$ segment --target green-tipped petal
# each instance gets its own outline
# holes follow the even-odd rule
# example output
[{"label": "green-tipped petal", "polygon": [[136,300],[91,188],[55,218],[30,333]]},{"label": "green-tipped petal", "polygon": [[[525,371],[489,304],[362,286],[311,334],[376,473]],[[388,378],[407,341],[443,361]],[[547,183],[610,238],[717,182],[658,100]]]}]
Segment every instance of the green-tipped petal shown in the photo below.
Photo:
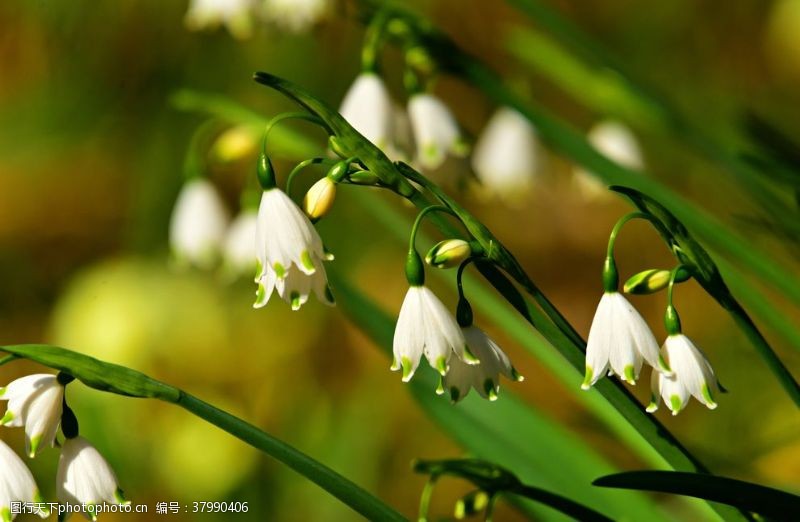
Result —
[{"label": "green-tipped petal", "polygon": [[626,365],[623,370],[624,376],[625,381],[632,385],[635,385],[635,371],[633,365]]},{"label": "green-tipped petal", "polygon": [[10,411],[6,411],[6,412],[2,418],[0,418],[0,425],[4,425],[10,422],[15,418],[14,414]]},{"label": "green-tipped petal", "polygon": [[38,450],[42,440],[42,434],[38,434],[30,438],[30,445],[28,453],[29,458],[34,458]]},{"label": "green-tipped petal", "polygon": [[291,292],[290,297],[292,310],[296,311],[300,309],[302,304],[301,299],[301,297],[299,293],[295,291],[296,292]]},{"label": "green-tipped petal", "polygon": [[584,390],[589,390],[591,387],[594,375],[594,371],[591,366],[587,365],[585,372],[585,377],[581,387]]},{"label": "green-tipped petal", "polygon": [[402,381],[406,382],[410,381],[414,373],[414,369],[412,363],[410,359],[406,357],[401,357],[402,375]]},{"label": "green-tipped petal", "polygon": [[284,279],[286,276],[286,269],[281,263],[277,262],[273,264],[273,267],[274,271],[278,279]]},{"label": "green-tipped petal", "polygon": [[301,253],[300,259],[303,266],[309,273],[314,273],[316,269],[315,265],[308,251],[304,250]]},{"label": "green-tipped petal", "polygon": [[484,390],[489,400],[493,401],[497,400],[498,396],[497,391],[497,387],[492,379],[486,379],[484,382]]},{"label": "green-tipped petal", "polygon": [[683,403],[679,395],[670,395],[670,400],[672,415],[677,415],[681,410],[683,406]]},{"label": "green-tipped petal", "polygon": [[704,383],[701,390],[702,395],[705,400],[706,406],[710,409],[715,409],[717,406],[717,404],[713,397],[711,390],[707,383]]},{"label": "green-tipped petal", "polygon": [[447,374],[448,368],[447,361],[445,357],[439,357],[436,361],[436,362],[435,366],[438,372],[443,376]]},{"label": "green-tipped petal", "polygon": [[465,363],[471,365],[475,365],[480,364],[480,360],[473,354],[468,345],[465,344],[463,350],[463,359]]}]

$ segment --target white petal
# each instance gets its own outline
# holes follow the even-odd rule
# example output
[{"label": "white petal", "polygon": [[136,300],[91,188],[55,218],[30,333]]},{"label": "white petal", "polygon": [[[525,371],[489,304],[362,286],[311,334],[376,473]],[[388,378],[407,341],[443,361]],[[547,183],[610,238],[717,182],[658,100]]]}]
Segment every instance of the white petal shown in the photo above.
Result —
[{"label": "white petal", "polygon": [[378,147],[384,150],[393,143],[393,130],[394,104],[386,87],[378,74],[366,72],[359,75],[345,96],[340,107],[340,113],[358,132]]},{"label": "white petal", "polygon": [[421,287],[411,286],[407,292],[401,307],[396,326],[393,341],[393,353],[394,359],[393,370],[403,370],[403,380],[407,382],[412,377],[418,366],[425,345],[424,328],[424,305],[422,299]]},{"label": "white petal", "polygon": [[92,445],[82,437],[74,437],[66,440],[63,444],[58,466],[56,488],[58,500],[65,503],[74,504],[106,503],[118,504],[118,485],[116,477],[108,463]]},{"label": "white petal", "polygon": [[[596,150],[622,166],[637,170],[645,168],[640,147],[635,135],[622,123],[611,120],[604,120],[593,126],[587,134],[588,141]],[[576,167],[573,180],[577,189],[587,198],[592,199],[610,194],[604,183],[581,167]]]},{"label": "white petal", "polygon": [[181,190],[172,214],[170,226],[170,243],[172,251],[178,260],[206,268],[210,267],[220,250],[227,226],[228,218],[226,209],[216,190],[210,182],[201,177],[187,182]]},{"label": "white petal", "polygon": [[238,38],[246,38],[250,36],[252,31],[252,17],[250,11],[252,4],[252,0],[192,0],[184,20],[187,27],[191,30],[197,30],[216,27],[220,24],[225,24],[232,35]]},{"label": "white petal", "polygon": [[474,362],[474,357],[465,351],[466,343],[462,331],[452,314],[430,289],[423,286],[421,291],[423,296],[427,325],[429,329],[427,333],[426,344],[437,344],[430,348],[431,352],[428,358],[431,365],[438,368],[441,357],[448,361],[452,352],[467,363]]},{"label": "white petal", "polygon": [[706,358],[692,342],[689,338],[682,334],[668,336],[666,343],[668,349],[670,363],[677,378],[688,392],[699,401],[712,409],[717,406],[712,394],[718,390],[715,377]]},{"label": "white petal", "polygon": [[[12,502],[34,502],[39,500],[39,492],[31,472],[15,452],[0,439],[0,513],[10,508]],[[45,513],[39,514],[44,517]]]},{"label": "white petal", "polygon": [[414,137],[418,152],[417,160],[424,169],[434,170],[441,166],[448,154],[456,152],[460,139],[460,133],[457,122],[445,104],[436,97],[430,94],[422,93],[413,95],[409,100],[408,109]]},{"label": "white petal", "polygon": [[602,377],[608,369],[613,330],[612,317],[612,304],[610,300],[610,293],[604,293],[599,303],[594,316],[587,341],[586,354],[586,376],[582,385],[582,389],[588,389]]},{"label": "white petal", "polygon": [[251,210],[245,210],[239,214],[229,227],[226,233],[224,244],[224,256],[227,269],[234,275],[251,272],[256,267],[256,239],[257,213]]},{"label": "white petal", "polygon": [[331,0],[264,0],[263,9],[266,19],[274,23],[284,30],[295,33],[301,33],[307,31],[318,22],[326,17],[331,8]]},{"label": "white petal", "polygon": [[530,188],[538,168],[539,158],[538,142],[534,128],[525,117],[513,109],[501,107],[495,113],[487,124],[475,146],[472,157],[472,167],[481,183],[487,190],[505,198],[517,199],[523,196]]}]

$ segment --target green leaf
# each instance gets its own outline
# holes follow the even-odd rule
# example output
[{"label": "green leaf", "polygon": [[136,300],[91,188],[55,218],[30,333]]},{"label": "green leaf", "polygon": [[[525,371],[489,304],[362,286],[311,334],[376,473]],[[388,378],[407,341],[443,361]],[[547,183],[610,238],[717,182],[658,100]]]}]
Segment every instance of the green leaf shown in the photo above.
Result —
[{"label": "green leaf", "polygon": [[88,386],[103,391],[134,397],[160,399],[180,406],[197,416],[218,427],[278,460],[312,481],[365,517],[370,520],[402,521],[406,519],[386,504],[343,476],[291,446],[254,426],[183,391],[154,379],[140,372],[62,348],[48,345],[12,345],[0,347],[0,351],[29,359],[51,368],[70,374]]},{"label": "green leaf", "polygon": [[594,485],[603,487],[653,491],[689,496],[726,504],[748,511],[779,520],[797,520],[800,513],[800,496],[772,488],[735,479],[710,475],[681,472],[657,471],[633,471],[601,477],[594,481]]},{"label": "green leaf", "polygon": [[[411,392],[420,405],[447,433],[472,454],[512,470],[524,481],[554,491],[618,518],[628,517],[638,520],[663,520],[663,515],[653,507],[649,499],[640,496],[624,497],[612,497],[594,494],[588,486],[600,470],[614,467],[577,437],[514,396],[509,384],[495,403],[484,400],[473,393],[454,406],[445,398],[434,394],[438,378],[434,372],[420,370],[408,385]],[[390,354],[395,320],[335,272],[330,272],[331,277],[337,290],[337,302],[353,320],[385,353]],[[531,514],[543,516],[542,509],[526,505]]]}]

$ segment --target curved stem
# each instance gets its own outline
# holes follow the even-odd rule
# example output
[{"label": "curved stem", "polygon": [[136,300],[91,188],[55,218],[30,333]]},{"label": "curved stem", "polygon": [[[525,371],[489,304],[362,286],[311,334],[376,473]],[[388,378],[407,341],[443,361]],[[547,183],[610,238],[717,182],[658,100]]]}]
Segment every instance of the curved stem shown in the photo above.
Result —
[{"label": "curved stem", "polygon": [[613,257],[614,246],[618,235],[625,224],[634,219],[643,219],[655,224],[656,222],[655,218],[651,215],[643,212],[632,212],[619,219],[613,228],[609,238],[607,249],[607,257]]},{"label": "curved stem", "polygon": [[478,256],[471,256],[462,262],[458,268],[456,282],[457,280],[457,287],[459,299],[466,299],[463,291],[463,280],[462,282],[463,273],[466,268],[470,263],[475,262],[478,258]]},{"label": "curved stem", "polygon": [[431,205],[422,209],[417,216],[413,224],[409,240],[409,252],[415,251],[415,242],[418,231],[422,221],[426,215],[432,212],[444,212],[458,218],[457,214],[447,207],[442,205]]},{"label": "curved stem", "polygon": [[181,392],[176,404],[195,415],[220,428],[256,448],[268,454],[312,481],[345,503],[368,520],[405,521],[405,518],[393,509],[345,477],[282,441],[262,431],[256,427],[185,392]]},{"label": "curved stem", "polygon": [[307,112],[287,112],[278,115],[272,118],[267,122],[262,140],[262,144],[261,149],[262,153],[266,154],[266,147],[268,136],[273,127],[285,120],[297,119],[311,122],[320,126],[325,127],[324,122],[317,116]]},{"label": "curved stem", "polygon": [[377,73],[379,69],[378,56],[381,47],[384,43],[387,25],[390,19],[390,10],[383,10],[374,15],[369,24],[366,31],[361,54],[361,64],[362,72]]},{"label": "curved stem", "polygon": [[294,178],[304,169],[309,166],[314,164],[333,165],[337,161],[326,158],[316,157],[314,158],[308,159],[301,162],[296,165],[287,177],[285,185],[285,193],[291,198],[291,188]]},{"label": "curved stem", "polygon": [[214,119],[209,119],[204,122],[195,130],[190,139],[184,160],[183,167],[183,173],[185,180],[188,180],[202,176],[206,169],[206,165],[207,161],[206,156],[211,139],[216,133],[219,125],[218,121]]},{"label": "curved stem", "polygon": [[432,475],[426,483],[421,494],[420,499],[418,515],[418,522],[427,522],[430,503],[435,485],[438,477]]}]

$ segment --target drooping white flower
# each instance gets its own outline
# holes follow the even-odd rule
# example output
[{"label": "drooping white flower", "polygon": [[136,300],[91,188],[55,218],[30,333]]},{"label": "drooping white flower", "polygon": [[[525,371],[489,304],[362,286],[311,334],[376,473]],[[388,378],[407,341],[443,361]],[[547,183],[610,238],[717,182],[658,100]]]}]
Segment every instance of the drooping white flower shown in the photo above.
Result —
[{"label": "drooping white flower", "polygon": [[[15,452],[0,439],[0,520],[4,522],[11,522],[17,515],[11,512],[11,502],[33,503],[37,505],[43,501],[31,472]],[[43,518],[49,516],[49,510],[45,509],[37,512]]]},{"label": "drooping white flower", "polygon": [[245,209],[236,217],[228,228],[225,238],[223,252],[226,271],[232,275],[251,273],[256,267],[256,234],[257,212],[251,209]]},{"label": "drooping white flower", "polygon": [[363,72],[356,79],[344,97],[339,110],[348,123],[367,139],[379,148],[385,151],[393,145],[394,103],[389,92],[381,78],[375,72]]},{"label": "drooping white flower", "polygon": [[328,15],[331,9],[331,0],[263,0],[263,12],[266,19],[286,31],[296,33],[301,33],[308,30]]},{"label": "drooping white flower", "polygon": [[400,310],[393,341],[393,362],[391,367],[393,371],[402,370],[402,381],[407,382],[413,377],[422,356],[443,375],[447,373],[452,354],[469,364],[478,364],[478,360],[470,351],[463,334],[455,319],[440,300],[425,285],[415,286],[411,285],[407,292]]},{"label": "drooping white flower", "polygon": [[642,317],[625,297],[618,292],[605,292],[600,300],[591,326],[586,349],[586,371],[582,389],[588,389],[608,371],[616,374],[630,384],[635,384],[644,361],[654,368],[666,373],[671,373],[670,368],[659,354],[658,345],[650,329]]},{"label": "drooping white flower", "polygon": [[529,121],[516,110],[506,107],[501,107],[492,116],[476,143],[472,157],[472,167],[483,187],[489,192],[506,199],[518,199],[529,191],[539,167],[540,154],[537,136],[535,130]]},{"label": "drooping white flower", "polygon": [[464,146],[460,130],[455,118],[445,104],[438,98],[431,94],[425,93],[413,94],[408,103],[408,110],[415,143],[417,148],[417,161],[422,168],[429,170],[435,170],[441,166],[449,155],[463,156]]},{"label": "drooping white flower", "polygon": [[254,0],[192,0],[184,20],[188,29],[193,30],[212,29],[224,24],[231,34],[236,38],[243,39],[251,36],[253,28],[253,23],[251,10]]},{"label": "drooping white flower", "polygon": [[173,254],[179,262],[193,264],[202,268],[209,268],[217,258],[227,229],[228,215],[222,200],[214,187],[208,180],[197,178],[188,181],[181,190],[172,214],[170,226],[170,243]]},{"label": "drooping white flower", "polygon": [[512,380],[522,381],[523,377],[516,371],[508,357],[496,343],[482,330],[474,326],[462,327],[462,333],[471,352],[481,363],[474,365],[467,364],[457,358],[451,359],[449,370],[442,378],[440,386],[436,393],[444,393],[448,391],[453,402],[457,402],[465,397],[472,387],[482,396],[492,401],[497,399],[499,391],[499,382],[501,374]]},{"label": "drooping white flower", "polygon": [[52,374],[33,374],[14,380],[6,387],[0,389],[0,400],[8,400],[5,414],[0,421],[0,425],[12,427],[25,427],[26,439],[26,452],[32,459],[41,447],[53,447],[58,427],[61,420],[64,386],[58,382],[57,376]]},{"label": "drooping white flower", "polygon": [[674,375],[668,376],[654,371],[651,377],[651,401],[647,409],[649,413],[657,410],[662,398],[674,415],[678,414],[686,405],[690,396],[694,396],[698,401],[704,404],[710,409],[714,409],[718,406],[714,399],[714,394],[720,391],[719,385],[713,369],[704,354],[684,335],[680,333],[668,336],[661,349],[662,355],[670,365]]},{"label": "drooping white flower", "polygon": [[[62,446],[57,472],[56,493],[59,502],[73,506],[96,506],[104,503],[115,504],[127,504],[122,491],[119,487],[116,476],[108,463],[94,446],[82,437],[78,436],[73,438],[67,438]],[[83,512],[86,517],[96,520],[96,514],[92,512]]]},{"label": "drooping white flower", "polygon": [[258,284],[257,297],[253,307],[259,308],[266,305],[274,289],[296,311],[307,301],[309,293],[313,291],[322,302],[332,305],[334,301],[328,283],[323,261],[332,259],[331,255],[325,252],[320,236],[306,215],[284,192],[276,187],[263,192],[256,223],[256,254],[259,265],[259,269],[256,280]]},{"label": "drooping white flower", "polygon": [[[622,166],[639,171],[645,167],[640,146],[636,137],[630,129],[620,122],[612,120],[604,120],[593,126],[587,134],[588,141],[596,150]],[[578,189],[585,197],[594,198],[602,196],[608,193],[603,183],[590,173],[578,166],[575,170],[574,181]]]}]

